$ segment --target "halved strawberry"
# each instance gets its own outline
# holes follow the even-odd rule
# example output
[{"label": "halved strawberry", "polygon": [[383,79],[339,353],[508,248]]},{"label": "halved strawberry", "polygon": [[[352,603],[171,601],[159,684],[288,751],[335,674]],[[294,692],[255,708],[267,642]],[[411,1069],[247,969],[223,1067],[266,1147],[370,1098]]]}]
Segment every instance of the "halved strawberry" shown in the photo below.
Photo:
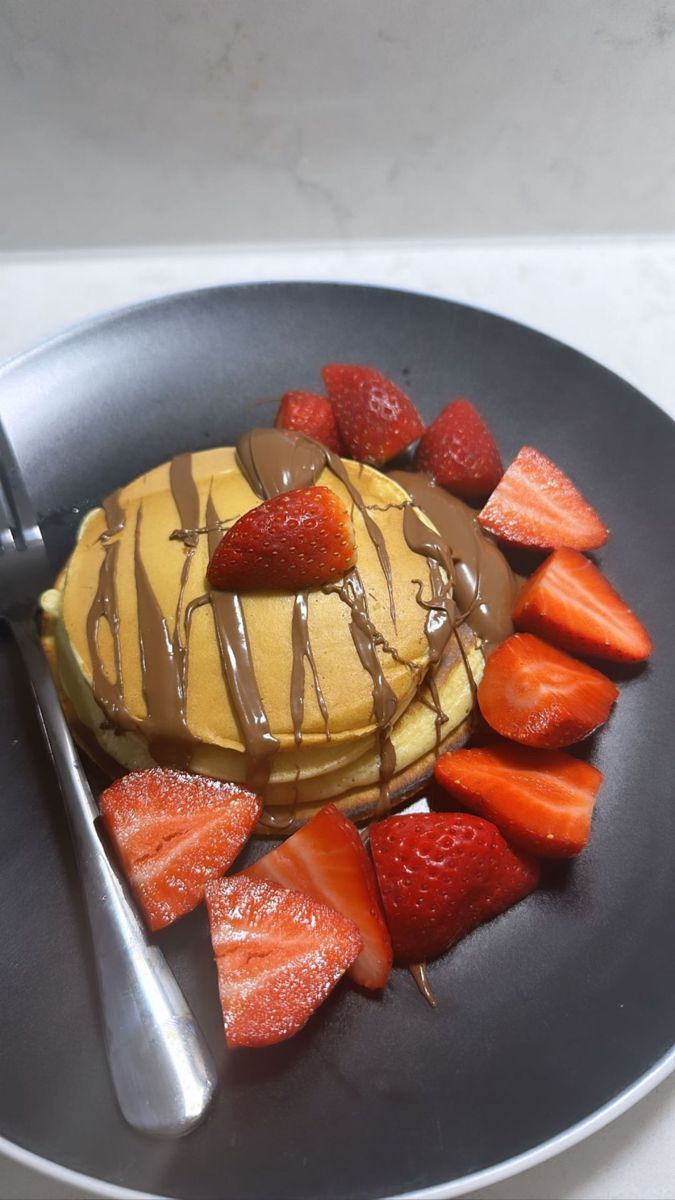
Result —
[{"label": "halved strawberry", "polygon": [[287,1039],[303,1027],[362,949],[362,939],[355,925],[340,914],[305,895],[264,881],[239,876],[210,882],[205,890],[227,1043],[230,1047],[268,1045]]},{"label": "halved strawberry", "polygon": [[589,549],[604,545],[609,533],[597,514],[586,501],[566,474],[545,456],[535,449],[524,447],[519,452],[479,515],[479,522],[497,537],[520,547],[546,550],[566,546],[581,550]]},{"label": "halved strawberry", "polygon": [[282,398],[275,419],[275,427],[284,429],[303,432],[317,440],[330,449],[339,454],[343,452],[343,447],[338,430],[334,411],[330,401],[325,397],[317,394],[300,391],[288,391]]},{"label": "halved strawberry", "polygon": [[408,396],[382,373],[369,367],[343,364],[328,364],[322,368],[323,381],[334,409],[339,431],[348,452],[356,460],[376,465],[380,465],[401,452],[424,432],[424,424],[415,406]]},{"label": "halved strawberry", "polygon": [[337,910],[356,924],[363,938],[364,948],[350,969],[351,977],[362,986],[375,989],[383,988],[389,977],[392,961],[391,942],[382,913],[374,870],[356,826],[332,805],[326,805],[315,817],[278,847],[262,857],[244,872],[248,876],[266,879],[307,894]]},{"label": "halved strawberry", "polygon": [[513,620],[516,628],[537,634],[565,650],[615,661],[638,662],[648,658],[652,648],[651,640],[645,628],[594,564],[582,554],[569,548],[562,548],[555,551],[535,572],[522,588],[513,611]]},{"label": "halved strawberry", "polygon": [[114,842],[126,874],[151,930],[156,930],[168,925],[196,907],[203,899],[206,882],[227,870],[249,837],[262,811],[262,805],[258,796],[239,785],[167,769],[154,768],[129,773],[113,783],[99,798],[99,806],[107,828]]},{"label": "halved strawberry", "polygon": [[584,738],[605,722],[618,695],[616,685],[600,672],[555,649],[533,635],[519,632],[506,639],[488,659],[477,691],[480,710],[490,726],[503,736],[527,745],[543,748],[558,748],[568,746]]},{"label": "halved strawberry", "polygon": [[446,406],[424,433],[417,449],[415,463],[417,469],[429,473],[436,481],[461,498],[472,499],[485,497],[496,487],[503,474],[503,467],[498,447],[490,430],[473,405],[461,396]]},{"label": "halved strawberry", "polygon": [[509,840],[537,855],[549,857],[569,857],[578,854],[588,841],[594,804],[604,776],[596,768],[563,752],[536,750],[507,743],[499,743],[488,747],[450,752],[440,756],[435,767],[435,777],[457,802],[493,822]]},{"label": "halved strawberry", "polygon": [[245,513],[226,531],[214,552],[207,570],[208,581],[214,588],[245,591],[275,589],[301,590],[339,580],[356,561],[356,547],[353,528],[348,512],[340,498],[326,486],[294,489],[274,497]]},{"label": "halved strawberry", "polygon": [[395,815],[373,825],[370,832],[371,846],[396,960],[415,964],[439,955],[476,927],[514,904],[534,889],[539,883],[539,867],[534,859],[510,848],[494,825],[480,818],[461,813],[435,813]]}]

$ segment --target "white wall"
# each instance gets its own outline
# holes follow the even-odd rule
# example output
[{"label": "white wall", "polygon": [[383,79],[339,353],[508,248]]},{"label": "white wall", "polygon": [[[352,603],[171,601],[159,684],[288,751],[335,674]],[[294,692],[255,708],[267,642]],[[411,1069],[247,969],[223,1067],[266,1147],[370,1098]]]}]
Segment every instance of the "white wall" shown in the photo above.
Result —
[{"label": "white wall", "polygon": [[295,239],[675,231],[675,3],[668,0],[42,0],[0,0],[0,249],[60,246]]}]

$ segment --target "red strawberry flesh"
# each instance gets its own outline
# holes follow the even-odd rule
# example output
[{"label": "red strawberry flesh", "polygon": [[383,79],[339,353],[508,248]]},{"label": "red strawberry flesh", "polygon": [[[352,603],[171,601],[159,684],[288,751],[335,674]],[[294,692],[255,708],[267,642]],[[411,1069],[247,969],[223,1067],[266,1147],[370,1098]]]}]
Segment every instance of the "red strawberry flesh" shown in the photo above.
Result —
[{"label": "red strawberry flesh", "polygon": [[473,405],[465,398],[457,398],[444,408],[423,435],[417,450],[415,462],[416,468],[431,475],[436,482],[462,498],[470,500],[485,497],[496,487],[503,474],[503,467],[498,447],[490,430]]},{"label": "red strawberry flesh", "polygon": [[359,953],[363,942],[355,925],[340,914],[306,896],[259,879],[240,876],[209,882],[206,896],[227,1044],[232,1047],[269,1045],[291,1037],[303,1027]]},{"label": "red strawberry flesh", "polygon": [[479,817],[461,813],[428,813],[393,816],[373,825],[370,832],[371,847],[396,960],[406,963],[415,963],[438,956],[479,925],[506,910],[538,886],[540,868],[534,859],[510,848],[494,825]]},{"label": "red strawberry flesh", "polygon": [[114,842],[126,874],[151,930],[160,929],[195,908],[203,899],[206,882],[227,870],[250,836],[262,810],[260,798],[239,785],[160,768],[132,772],[114,782],[99,798],[100,809],[106,826]]},{"label": "red strawberry flesh", "polygon": [[302,432],[314,438],[336,453],[341,454],[344,448],[340,438],[334,411],[330,402],[325,396],[301,391],[288,391],[282,398],[275,419],[275,427],[283,429]]},{"label": "red strawberry flesh", "polygon": [[503,736],[530,746],[553,749],[568,746],[586,737],[605,722],[619,694],[615,684],[599,671],[552,647],[533,635],[520,632],[508,638],[488,659],[478,690],[478,701],[483,717],[494,730]]},{"label": "red strawberry flesh", "polygon": [[375,465],[381,465],[401,452],[424,432],[424,424],[411,399],[396,385],[379,371],[365,366],[341,364],[328,364],[322,370],[323,381],[334,410],[340,434],[349,455],[359,461]]},{"label": "red strawberry flesh", "polygon": [[267,500],[243,515],[228,529],[215,549],[208,567],[207,578],[212,587],[227,590],[247,591],[275,589],[299,590],[337,581],[356,563],[356,548],[353,528],[348,512],[340,498],[330,488],[319,486],[292,490]]},{"label": "red strawberry flesh", "polygon": [[648,658],[652,648],[651,640],[645,628],[594,564],[580,552],[567,548],[562,548],[555,551],[538,569],[526,583],[521,591],[513,612],[515,628],[536,634],[564,650],[615,661],[638,662]]},{"label": "red strawberry flesh", "polygon": [[544,455],[531,447],[523,447],[511,464],[479,515],[479,523],[499,538],[519,547],[546,550],[567,546],[580,550],[590,549],[604,545],[609,531],[566,474]]},{"label": "red strawberry flesh", "polygon": [[440,756],[435,766],[435,778],[453,799],[472,811],[494,822],[507,839],[538,856],[564,858],[578,854],[588,842],[594,805],[603,778],[601,772],[591,765],[563,752],[532,749],[508,743],[499,743],[486,747],[451,752]]},{"label": "red strawberry flesh", "polygon": [[244,872],[249,877],[262,878],[307,894],[339,911],[357,925],[364,941],[364,948],[350,969],[351,976],[359,985],[375,989],[383,988],[389,977],[392,960],[391,942],[381,908],[377,882],[372,864],[355,825],[332,805],[326,805],[315,817],[278,847],[262,857]]}]

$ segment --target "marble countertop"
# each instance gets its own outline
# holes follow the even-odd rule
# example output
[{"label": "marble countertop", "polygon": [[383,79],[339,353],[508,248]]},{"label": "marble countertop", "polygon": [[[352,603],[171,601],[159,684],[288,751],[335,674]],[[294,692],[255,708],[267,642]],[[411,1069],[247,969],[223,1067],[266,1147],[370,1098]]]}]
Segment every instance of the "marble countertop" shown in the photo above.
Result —
[{"label": "marble countertop", "polygon": [[[110,309],[172,291],[223,283],[291,279],[344,281],[400,287],[464,301],[521,321],[574,346],[623,376],[675,418],[675,238],[616,239],[360,243],[292,246],[187,247],[148,251],[0,256],[0,360],[19,352],[67,326]],[[671,1076],[632,1110],[582,1144],[514,1178],[473,1193],[490,1200],[675,1200],[675,1076]],[[50,1180],[21,1164],[0,1157],[0,1195],[7,1200],[58,1200],[91,1194],[68,1183]]]}]

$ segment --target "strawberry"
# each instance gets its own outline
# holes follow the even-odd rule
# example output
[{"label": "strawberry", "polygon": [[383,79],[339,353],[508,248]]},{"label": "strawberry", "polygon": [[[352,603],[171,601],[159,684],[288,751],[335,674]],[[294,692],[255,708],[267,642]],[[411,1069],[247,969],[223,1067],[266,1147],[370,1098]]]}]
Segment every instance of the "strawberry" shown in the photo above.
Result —
[{"label": "strawberry", "polygon": [[391,942],[381,909],[377,883],[372,864],[355,825],[338,811],[334,805],[326,805],[315,817],[278,847],[261,858],[245,872],[247,876],[266,879],[304,893],[332,907],[355,923],[363,937],[364,947],[349,972],[356,983],[368,988],[379,989],[385,985],[389,977],[392,960]]},{"label": "strawberry", "polygon": [[392,816],[371,827],[370,840],[385,911],[391,934],[396,959],[402,962],[417,963],[439,955],[479,925],[508,908],[538,886],[540,868],[534,859],[510,848],[494,825],[482,818],[460,813],[435,812]]},{"label": "strawberry", "polygon": [[544,857],[568,857],[578,854],[588,840],[594,803],[603,778],[601,772],[589,764],[563,752],[538,750],[506,743],[500,743],[486,747],[446,753],[440,756],[435,767],[435,778],[455,801],[495,823],[505,837],[527,851]]},{"label": "strawberry", "polygon": [[370,367],[329,363],[321,371],[326,390],[333,405],[339,431],[349,455],[361,462],[380,465],[397,455],[424,432],[424,424],[414,404],[406,394],[384,375]]},{"label": "strawberry", "polygon": [[154,768],[129,773],[116,781],[99,797],[99,805],[106,826],[115,845],[123,867],[151,930],[158,930],[194,909],[202,901],[207,881],[227,870],[249,837],[262,811],[261,801],[255,794],[238,785],[167,769]]},{"label": "strawberry", "polygon": [[211,881],[205,889],[227,1044],[232,1047],[269,1045],[289,1038],[304,1026],[314,1010],[321,1004],[362,949],[362,939],[355,925],[342,915],[304,895],[261,880],[242,876]]},{"label": "strawberry", "polygon": [[425,432],[418,446],[415,462],[417,469],[430,474],[437,482],[464,499],[474,499],[487,496],[498,484],[503,474],[503,467],[498,447],[490,430],[472,404],[464,398],[457,398],[446,406]]},{"label": "strawberry", "polygon": [[615,661],[638,662],[648,658],[652,648],[651,639],[641,623],[594,564],[576,550],[562,548],[555,551],[538,569],[522,588],[513,612],[513,620],[516,628],[537,634],[565,650]]},{"label": "strawberry", "polygon": [[546,550],[566,546],[581,550],[599,547],[606,542],[609,533],[598,516],[564,472],[537,450],[524,446],[506,472],[478,517],[482,526],[501,539],[520,547]]},{"label": "strawberry", "polygon": [[333,409],[328,399],[320,395],[299,391],[289,391],[282,397],[275,420],[275,426],[282,429],[300,431],[314,438],[331,450],[340,454],[343,449]]},{"label": "strawberry", "polygon": [[241,516],[224,534],[208,563],[207,578],[212,587],[230,590],[290,589],[297,590],[318,586],[340,579],[356,560],[356,548],[352,523],[343,502],[327,486],[295,489],[267,500]]},{"label": "strawberry", "polygon": [[507,638],[488,659],[478,690],[478,700],[481,711],[488,724],[501,735],[524,744],[541,748],[558,748],[568,746],[584,738],[605,722],[618,695],[616,685],[600,672],[551,647],[533,635],[520,633]]}]

